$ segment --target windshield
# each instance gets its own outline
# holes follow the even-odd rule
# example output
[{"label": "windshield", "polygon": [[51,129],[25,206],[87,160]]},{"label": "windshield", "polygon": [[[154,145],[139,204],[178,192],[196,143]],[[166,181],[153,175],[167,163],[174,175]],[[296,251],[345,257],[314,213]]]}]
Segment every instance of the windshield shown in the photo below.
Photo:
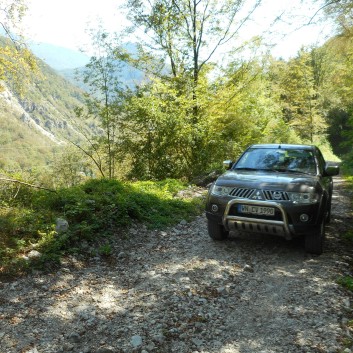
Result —
[{"label": "windshield", "polygon": [[261,148],[251,148],[244,153],[244,154],[235,165],[232,169],[242,169],[267,170],[283,172],[295,172],[312,174],[316,174],[316,165],[314,156],[312,151],[299,149],[283,149],[275,148],[277,149]]}]

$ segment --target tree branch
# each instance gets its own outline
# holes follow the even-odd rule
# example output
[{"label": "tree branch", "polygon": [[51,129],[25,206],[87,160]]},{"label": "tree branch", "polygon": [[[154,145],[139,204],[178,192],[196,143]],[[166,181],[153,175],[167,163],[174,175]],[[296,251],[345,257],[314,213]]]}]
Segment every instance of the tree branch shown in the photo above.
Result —
[{"label": "tree branch", "polygon": [[24,182],[15,179],[5,178],[0,178],[0,181],[12,182],[15,183],[28,186],[31,187],[40,189],[56,193],[58,191],[51,189],[47,188],[38,186]]}]

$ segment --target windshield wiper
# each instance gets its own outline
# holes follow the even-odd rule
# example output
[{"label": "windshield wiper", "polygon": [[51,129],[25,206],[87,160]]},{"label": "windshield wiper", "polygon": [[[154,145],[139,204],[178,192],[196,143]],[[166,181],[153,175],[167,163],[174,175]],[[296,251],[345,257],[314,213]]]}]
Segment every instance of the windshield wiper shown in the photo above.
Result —
[{"label": "windshield wiper", "polygon": [[236,168],[232,169],[234,170],[259,170],[257,168],[243,167],[238,167]]},{"label": "windshield wiper", "polygon": [[288,169],[283,169],[277,168],[279,169],[272,169],[275,171],[286,173],[294,173],[303,174],[307,174],[309,175],[313,173],[311,173],[298,170]]},{"label": "windshield wiper", "polygon": [[260,171],[277,172],[282,171],[282,170],[267,168],[258,168],[242,167],[238,167],[240,168],[235,168],[232,170],[245,170]]},{"label": "windshield wiper", "polygon": [[311,175],[312,173],[296,170],[291,169],[277,168],[257,168],[243,167],[240,167],[232,169],[235,170],[243,170],[262,171],[272,172],[285,173],[291,173],[304,174]]}]

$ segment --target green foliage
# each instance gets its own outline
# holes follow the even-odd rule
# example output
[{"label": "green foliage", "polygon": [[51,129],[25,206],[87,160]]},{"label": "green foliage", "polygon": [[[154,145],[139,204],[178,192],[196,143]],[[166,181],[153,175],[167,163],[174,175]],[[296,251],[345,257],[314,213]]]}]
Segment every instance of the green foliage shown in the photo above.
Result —
[{"label": "green foliage", "polygon": [[[322,97],[328,124],[328,139],[332,146],[334,153],[338,154],[342,156],[350,153],[353,140],[353,116],[352,101],[353,97],[352,92],[353,82],[351,73],[353,68],[352,64],[353,52],[353,36],[343,33],[332,38],[320,49],[325,56],[325,68],[320,93]],[[350,32],[353,27],[349,27],[346,31]]]},{"label": "green foliage", "polygon": [[104,256],[108,256],[112,255],[112,248],[110,244],[105,244],[101,246],[100,246],[98,250],[98,252],[99,254]]},{"label": "green foliage", "polygon": [[349,276],[342,276],[344,277],[340,277],[337,281],[337,283],[341,285],[347,289],[351,291],[353,291],[353,278]]},{"label": "green foliage", "polygon": [[[257,8],[258,3],[246,7],[243,1],[185,1],[142,1],[138,3],[128,0],[126,4],[134,29],[143,27],[152,43],[142,40],[136,53],[128,53],[117,50],[118,59],[124,60],[147,73],[150,80],[147,85],[140,87],[127,102],[124,112],[128,112],[123,129],[126,143],[121,146],[132,160],[132,173],[144,179],[182,176],[191,179],[205,173],[221,155],[233,153],[233,145],[244,145],[248,142],[241,141],[243,136],[249,137],[248,141],[252,139],[251,127],[259,126],[258,116],[253,116],[253,123],[243,132],[241,128],[249,123],[241,112],[243,106],[237,108],[236,114],[228,108],[226,99],[220,102],[217,98],[225,87],[211,80],[214,68],[220,69],[211,60],[216,51],[224,44],[231,41],[240,46],[235,40],[238,30],[248,22],[250,14]],[[228,132],[227,125],[221,120],[225,116],[228,124],[236,125],[241,122],[241,126]],[[257,100],[253,96],[243,104],[250,108]],[[222,139],[224,134],[231,135],[229,139]],[[239,84],[244,87],[244,81]]]},{"label": "green foliage", "polygon": [[[31,52],[28,50],[23,41],[21,26],[20,27],[22,19],[27,9],[25,0],[2,0],[0,11],[0,24],[5,36],[6,37],[0,36],[0,81],[10,80],[13,85],[17,88],[20,93],[24,93],[24,88],[31,78],[34,71],[36,71],[37,64],[35,59]],[[4,86],[1,83],[0,90],[4,90]]]},{"label": "green foliage", "polygon": [[176,82],[166,83],[155,79],[152,84],[131,95],[126,101],[124,110],[126,115],[124,148],[132,160],[132,169],[130,175],[132,177],[138,176],[139,179],[148,179],[152,178],[161,179],[168,177],[179,177],[188,176],[192,171],[192,162],[191,157],[193,124],[188,113],[192,108],[192,104],[188,97],[178,92]]},{"label": "green foliage", "polygon": [[77,118],[86,120],[91,119],[95,120],[100,133],[94,136],[90,134],[85,134],[86,140],[86,144],[81,146],[77,145],[92,161],[99,171],[102,177],[115,178],[117,174],[116,171],[116,165],[118,160],[119,146],[118,142],[121,137],[120,129],[121,123],[121,91],[120,72],[122,63],[116,59],[113,42],[109,35],[101,27],[97,32],[92,34],[93,45],[97,52],[91,57],[89,62],[82,73],[83,81],[88,88],[89,92],[85,97],[85,108],[81,107],[75,110]]},{"label": "green foliage", "polygon": [[316,145],[321,140],[326,128],[324,117],[324,113],[318,87],[320,81],[319,77],[321,73],[320,67],[317,63],[316,56],[314,55],[315,51],[309,51],[301,50],[296,57],[290,60],[286,63],[282,62],[274,62],[271,69],[272,73],[273,85],[279,92],[280,103],[283,113],[283,119],[295,132],[302,140]]},{"label": "green foliage", "polygon": [[353,230],[349,230],[347,231],[341,236],[345,239],[350,240],[348,241],[353,241]]},{"label": "green foliage", "polygon": [[[108,257],[113,251],[108,241],[113,237],[124,237],[126,227],[133,223],[143,223],[154,229],[171,225],[183,219],[188,219],[201,212],[203,202],[198,198],[180,198],[176,197],[177,192],[187,187],[183,182],[171,179],[158,182],[147,181],[143,182],[124,183],[111,179],[93,179],[81,185],[62,189],[55,193],[49,193],[44,191],[32,190],[12,203],[10,207],[0,207],[0,273],[20,269],[24,270],[29,266],[48,266],[57,264],[64,253],[79,253],[82,243],[99,244],[97,253]],[[70,225],[67,232],[59,234],[55,233],[55,223],[57,217],[66,219]],[[26,259],[27,254],[34,249],[41,253],[40,258]]]},{"label": "green foliage", "polygon": [[[145,38],[132,53],[122,50],[121,45],[101,28],[92,32],[93,46],[97,49],[83,73],[83,79],[91,93],[83,98],[82,92],[56,76],[55,72],[44,64],[38,64],[43,77],[35,79],[26,97],[18,99],[21,106],[42,127],[56,136],[69,139],[78,149],[79,154],[65,150],[39,133],[29,136],[26,113],[19,117],[15,110],[7,106],[3,111],[12,118],[4,120],[0,130],[0,141],[2,148],[10,150],[0,156],[0,166],[13,172],[22,170],[34,165],[42,171],[35,173],[36,179],[48,186],[67,187],[78,185],[89,176],[141,180],[162,180],[166,178],[183,178],[190,180],[218,168],[223,159],[235,159],[244,148],[252,143],[264,142],[293,143],[312,143],[327,147],[328,155],[334,157],[326,141],[326,125],[330,125],[328,132],[333,144],[336,140],[350,148],[353,137],[353,120],[348,102],[352,102],[352,40],[336,39],[321,48],[302,49],[295,58],[285,61],[265,56],[250,60],[241,60],[241,44],[237,43],[235,34],[248,19],[245,10],[253,11],[242,1],[210,1],[205,3],[193,1],[193,8],[185,1],[165,1],[142,2],[126,1],[127,8],[133,24],[144,27],[155,45],[151,46]],[[143,69],[146,79],[135,88],[124,89],[120,80],[122,61]],[[211,58],[223,42],[234,43],[235,48],[230,48],[226,66],[211,62]],[[339,118],[336,113],[338,105],[343,112]],[[193,34],[187,23],[195,25]],[[244,51],[249,58],[249,45]]]},{"label": "green foliage", "polygon": [[16,88],[11,84],[10,80],[4,83],[6,90],[0,98],[0,104],[2,115],[0,122],[0,143],[1,147],[0,168],[10,173],[22,171],[30,171],[45,176],[49,174],[50,166],[56,162],[57,158],[65,149],[65,145],[62,141],[70,140],[78,143],[82,141],[83,133],[96,133],[97,129],[91,120],[83,122],[77,120],[74,113],[74,107],[83,104],[83,93],[65,80],[49,67],[38,59],[38,73],[27,86],[25,94],[21,96]]}]

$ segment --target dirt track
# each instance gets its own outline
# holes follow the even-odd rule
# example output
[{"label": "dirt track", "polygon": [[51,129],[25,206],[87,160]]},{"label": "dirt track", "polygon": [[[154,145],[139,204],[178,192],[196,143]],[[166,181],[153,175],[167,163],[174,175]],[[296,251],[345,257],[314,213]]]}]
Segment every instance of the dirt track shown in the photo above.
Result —
[{"label": "dirt track", "polygon": [[117,241],[114,245],[114,254],[108,258],[94,258],[89,263],[70,257],[59,272],[49,275],[39,273],[10,282],[0,282],[0,353],[39,352],[109,353],[113,352],[244,353],[341,352],[349,349],[350,333],[347,325],[352,313],[349,294],[336,283],[338,277],[351,273],[352,255],[341,235],[349,229],[352,215],[351,204],[341,179],[336,178],[331,223],[327,228],[327,241],[323,256],[313,256],[305,254],[302,242],[298,240],[289,242],[279,238],[259,235],[233,236],[225,242],[213,242],[207,235],[205,216],[201,216],[190,223],[182,222],[176,227],[160,231],[151,231],[132,227],[128,241]]}]

